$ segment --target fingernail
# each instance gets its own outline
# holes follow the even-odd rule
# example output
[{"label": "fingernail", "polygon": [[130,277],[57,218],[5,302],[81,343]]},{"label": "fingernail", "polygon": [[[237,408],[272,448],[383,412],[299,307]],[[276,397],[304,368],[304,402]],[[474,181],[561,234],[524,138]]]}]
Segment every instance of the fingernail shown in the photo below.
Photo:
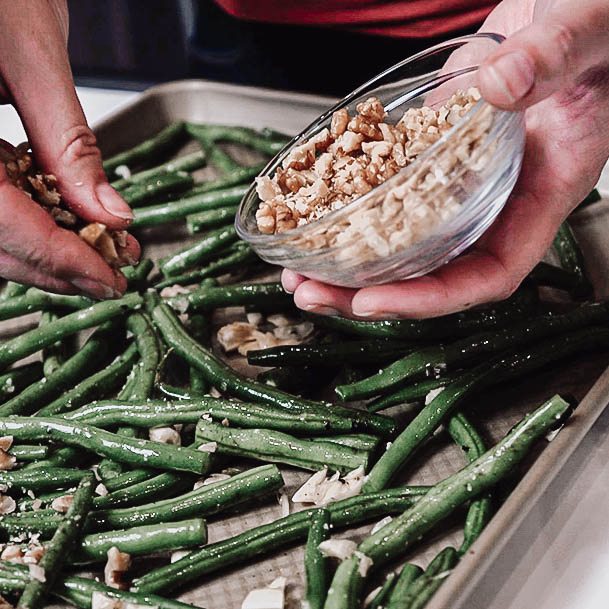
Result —
[{"label": "fingernail", "polygon": [[107,299],[119,297],[120,295],[114,288],[93,280],[78,278],[71,280],[71,284],[73,285],[79,290],[93,297],[101,299]]},{"label": "fingernail", "polygon": [[323,305],[314,304],[310,304],[305,307],[305,311],[321,315],[330,316],[337,316],[340,314],[338,310],[334,309],[334,308]]},{"label": "fingernail", "polygon": [[386,312],[378,311],[362,310],[358,310],[357,307],[353,307],[352,311],[355,316],[365,318],[374,316],[376,320],[393,320],[400,319],[400,316],[398,314]]},{"label": "fingernail", "polygon": [[129,220],[133,219],[133,213],[127,204],[113,188],[108,184],[101,184],[97,186],[96,191],[97,196],[101,204],[107,212],[122,219]]},{"label": "fingernail", "polygon": [[287,294],[291,294],[290,295],[294,293],[294,291],[286,288],[285,286],[282,286],[284,290]]},{"label": "fingernail", "polygon": [[514,103],[520,100],[530,91],[534,84],[535,80],[535,67],[528,55],[520,51],[512,51],[498,58],[497,60],[483,68],[486,73],[505,97],[505,101],[509,103]]}]

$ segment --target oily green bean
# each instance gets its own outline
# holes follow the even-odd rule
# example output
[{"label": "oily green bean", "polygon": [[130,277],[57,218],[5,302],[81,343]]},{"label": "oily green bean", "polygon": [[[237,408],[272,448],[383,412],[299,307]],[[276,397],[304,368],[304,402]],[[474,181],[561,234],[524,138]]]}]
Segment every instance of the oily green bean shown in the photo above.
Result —
[{"label": "oily green bean", "polygon": [[511,326],[495,331],[479,333],[446,345],[423,348],[393,363],[372,376],[350,384],[337,386],[336,393],[344,400],[359,400],[398,388],[411,378],[422,375],[429,371],[450,369],[464,365],[471,361],[530,344],[536,341],[565,332],[596,324],[606,323],[609,319],[609,303],[595,303],[580,306],[564,314],[549,314],[518,322]]},{"label": "oily green bean", "polygon": [[70,468],[56,468],[51,467],[40,470],[36,469],[20,469],[8,471],[0,471],[0,484],[5,485],[10,488],[18,488],[26,490],[42,491],[68,487],[73,486],[79,483],[83,476],[83,472]]},{"label": "oily green bean", "polygon": [[288,140],[283,138],[271,137],[258,131],[243,127],[216,125],[200,125],[187,122],[186,129],[192,137],[199,140],[203,138],[215,142],[220,141],[224,141],[242,145],[259,151],[270,156],[274,156],[284,147]]},{"label": "oily green bean", "polygon": [[198,518],[188,520],[144,526],[134,527],[127,529],[85,535],[70,561],[75,564],[106,561],[108,549],[115,547],[132,556],[139,556],[200,546],[205,544],[207,540],[207,530],[205,520]]},{"label": "oily green bean", "polygon": [[338,568],[330,587],[325,609],[345,609],[355,606],[359,599],[352,593],[360,590],[365,578],[359,568],[361,559],[371,559],[374,570],[401,555],[440,521],[444,519],[466,502],[484,493],[513,471],[526,455],[535,441],[553,429],[560,427],[572,411],[571,405],[559,396],[555,396],[526,417],[504,437],[498,444],[458,472],[437,484],[411,508],[395,518],[380,530],[367,538],[358,547],[358,554],[342,562]]},{"label": "oily green bean", "polygon": [[123,199],[133,208],[145,205],[156,198],[171,195],[177,195],[190,189],[193,185],[194,181],[191,175],[185,172],[168,172],[154,177],[148,180],[132,184],[123,189],[120,194]]},{"label": "oily green bean", "polygon": [[241,270],[248,264],[258,260],[257,255],[248,247],[235,247],[233,248],[228,248],[225,253],[202,267],[177,275],[169,277],[155,284],[155,288],[159,290],[163,288],[175,285],[189,285],[197,283],[206,278],[215,277],[237,270]]},{"label": "oily green bean", "polygon": [[512,324],[516,321],[530,316],[537,309],[538,299],[536,292],[525,286],[508,299],[500,303],[432,319],[422,320],[392,320],[365,322],[330,316],[310,315],[317,325],[348,334],[376,338],[390,338],[402,340],[442,340],[467,336],[483,330],[498,329]]},{"label": "oily green bean", "polygon": [[33,362],[9,370],[0,375],[0,403],[9,398],[17,394],[24,389],[41,378],[43,374],[42,364],[39,362]]},{"label": "oily green bean", "polygon": [[334,443],[349,447],[366,452],[374,452],[379,446],[381,442],[381,438],[370,434],[358,433],[351,433],[347,435],[332,435],[308,438],[307,439],[313,442],[327,442]]},{"label": "oily green bean", "polygon": [[29,288],[24,294],[8,299],[0,301],[0,320],[5,320],[40,311],[44,309],[60,309],[81,310],[94,304],[94,301],[84,296],[71,296],[52,294],[36,288]]},{"label": "oily green bean", "polygon": [[403,356],[407,353],[413,351],[412,345],[405,342],[388,339],[370,339],[364,340],[347,341],[311,344],[287,345],[258,350],[250,350],[247,355],[248,364],[262,366],[296,366],[301,365],[336,366],[337,361],[344,363],[373,363],[389,361]]},{"label": "oily green bean", "polygon": [[121,270],[128,282],[129,289],[138,291],[144,289],[146,286],[147,278],[154,266],[154,263],[149,258],[144,258],[135,266],[130,266],[122,267]]},{"label": "oily green bean", "polygon": [[159,267],[164,276],[178,275],[191,268],[214,257],[228,246],[234,243],[238,238],[233,225],[221,227],[209,232],[196,244],[176,252],[159,262]]},{"label": "oily green bean", "polygon": [[189,518],[209,516],[276,491],[283,486],[283,479],[277,467],[273,465],[264,465],[241,473],[225,480],[203,486],[179,496],[131,507],[113,508],[93,512],[89,518],[88,530],[100,530],[166,523]]},{"label": "oily green bean", "polygon": [[464,374],[447,386],[428,404],[423,408],[378,460],[370,472],[364,485],[366,491],[379,490],[384,487],[445,418],[449,416],[460,403],[474,392],[498,383],[504,380],[516,378],[564,357],[590,349],[609,346],[609,331],[601,328],[588,328],[548,339],[534,346],[503,356],[482,364]]},{"label": "oily green bean", "polygon": [[17,609],[37,609],[44,606],[45,601],[54,583],[59,577],[65,562],[79,537],[92,503],[95,479],[92,473],[88,473],[81,481],[73,497],[73,501],[49,543],[45,545],[45,550],[38,563],[44,574],[44,578],[36,578],[32,577],[25,587],[18,602]]},{"label": "oily green bean", "polygon": [[56,369],[52,374],[32,384],[17,395],[0,406],[0,416],[19,415],[25,415],[30,414],[57,398],[84,378],[103,361],[106,355],[108,346],[107,342],[108,334],[101,331],[98,335],[94,334],[84,346]]},{"label": "oily green bean", "polygon": [[137,166],[151,163],[175,149],[180,142],[184,140],[186,135],[185,126],[184,122],[175,122],[164,128],[155,135],[130,148],[107,159],[103,163],[103,168],[107,175],[112,178],[116,174],[115,169],[122,165],[127,165],[130,169]]},{"label": "oily green bean", "polygon": [[205,153],[200,150],[178,157],[160,165],[132,174],[127,178],[121,178],[110,183],[114,188],[123,190],[130,185],[137,184],[151,180],[169,173],[184,172],[190,172],[198,169],[204,166],[206,161]]},{"label": "oily green bean", "polygon": [[5,367],[52,344],[57,341],[74,334],[79,331],[96,326],[116,317],[131,309],[141,306],[143,299],[139,294],[131,293],[118,300],[100,302],[82,310],[67,315],[40,328],[33,329],[0,344],[0,369]]},{"label": "oily green bean", "polygon": [[224,175],[241,167],[241,165],[236,161],[226,152],[212,142],[205,138],[198,138],[199,143],[206,154],[209,164],[222,174]]},{"label": "oily green bean", "polygon": [[191,214],[210,209],[221,207],[238,203],[247,191],[249,187],[237,185],[207,192],[186,196],[179,199],[135,210],[135,217],[130,227],[137,228],[160,225],[181,220]]},{"label": "oily green bean", "polygon": [[393,589],[397,577],[394,572],[390,572],[385,579],[382,585],[370,602],[367,609],[382,609],[386,606],[386,602]]},{"label": "oily green bean", "polygon": [[156,376],[161,358],[161,354],[157,335],[153,326],[147,315],[139,312],[134,312],[127,319],[126,325],[128,330],[134,335],[134,339],[141,359],[137,385],[132,390],[130,396],[130,400],[143,400],[152,397]]},{"label": "oily green bean", "polygon": [[580,287],[576,294],[584,299],[592,295],[594,291],[586,272],[583,254],[570,226],[568,221],[564,221],[561,225],[553,242],[553,246],[559,258],[561,267],[566,270],[576,274],[580,280]]},{"label": "oily green bean", "polygon": [[397,580],[390,594],[384,609],[403,609],[403,601],[415,581],[423,574],[423,570],[419,566],[409,563],[407,563],[401,570],[397,578]]},{"label": "oily green bean", "polygon": [[416,401],[424,400],[431,390],[432,391],[444,387],[449,384],[460,375],[454,372],[439,377],[422,380],[397,390],[395,392],[380,396],[368,403],[366,407],[369,412],[377,412],[395,405]]},{"label": "oily green bean", "polygon": [[[148,592],[170,589],[186,584],[204,575],[242,563],[244,555],[250,560],[274,552],[288,544],[304,540],[309,532],[311,515],[320,508],[311,508],[287,516],[268,524],[258,526],[228,539],[208,545],[171,564],[149,572],[134,581],[135,589]],[[331,503],[326,508],[329,512],[333,529],[352,526],[377,518],[402,512],[413,504],[419,497],[427,492],[428,487],[403,487],[377,493],[353,497]]]},{"label": "oily green bean", "polygon": [[[58,341],[58,342],[48,346],[42,353],[43,368],[44,376],[48,378],[64,363],[67,355],[67,344],[63,341]],[[39,326],[43,326],[59,317],[59,315],[52,311],[42,311],[39,321]]]},{"label": "oily green bean", "polygon": [[[191,337],[199,343],[208,343],[210,338],[210,324],[208,318],[203,315],[194,315],[190,317],[188,326]],[[203,396],[209,392],[210,386],[205,376],[194,366],[189,366],[189,389],[193,396]]]},{"label": "oily green bean", "polygon": [[[241,167],[212,180],[196,184],[187,194],[189,198],[194,196],[221,190],[232,186],[243,185],[249,185],[254,178],[258,175],[265,165],[265,163],[247,167]],[[190,213],[196,213],[202,210],[196,210]],[[226,205],[215,206],[218,207],[225,207]]]},{"label": "oily green bean", "polygon": [[152,311],[153,320],[166,342],[179,355],[191,365],[195,366],[205,374],[210,384],[224,393],[254,402],[279,406],[300,413],[309,412],[353,418],[354,430],[375,432],[384,435],[390,435],[394,432],[395,424],[391,418],[375,415],[371,416],[363,412],[340,407],[323,405],[313,401],[297,398],[271,387],[254,382],[238,375],[211,353],[189,337],[176,315],[166,304],[160,303]]},{"label": "oily green bean", "polygon": [[100,371],[93,374],[79,383],[52,402],[38,411],[37,416],[55,416],[76,408],[88,402],[95,397],[105,393],[120,385],[130,371],[138,356],[137,345],[132,342],[123,353],[116,357],[114,361]]},{"label": "oily green bean", "polygon": [[217,442],[216,453],[245,457],[266,462],[277,462],[315,471],[319,470],[326,466],[331,470],[346,473],[361,467],[367,470],[368,460],[368,453],[346,446],[327,442],[313,443],[307,440],[302,440],[282,432],[266,429],[237,429],[201,419],[197,425],[196,440],[203,442]]},{"label": "oily green bean", "polygon": [[40,445],[12,445],[9,452],[12,456],[16,457],[18,462],[27,462],[45,458],[48,456],[49,450],[48,446]]},{"label": "oily green bean", "polygon": [[29,471],[51,467],[65,467],[77,463],[82,463],[84,453],[80,450],[73,447],[63,447],[52,451],[50,455],[45,459],[29,463],[24,469]]},{"label": "oily green bean", "polygon": [[531,272],[528,277],[532,281],[541,286],[562,290],[568,292],[577,298],[582,290],[582,283],[580,275],[566,269],[546,263],[542,261],[537,264]]},{"label": "oily green bean", "polygon": [[124,472],[113,478],[104,482],[106,489],[110,493],[135,485],[148,480],[155,476],[154,470],[136,469],[138,470],[131,470]]},{"label": "oily green bean", "polygon": [[310,528],[308,534],[305,551],[305,573],[306,587],[304,596],[309,609],[322,609],[327,594],[328,574],[328,560],[321,552],[318,546],[324,541],[330,537],[330,513],[325,509],[319,509],[312,514]]},{"label": "oily green bean", "polygon": [[166,470],[186,471],[201,474],[207,472],[210,465],[209,454],[188,448],[173,446],[146,440],[133,439],[115,434],[93,427],[67,421],[59,418],[27,417],[14,417],[0,420],[0,434],[11,435],[20,440],[48,440],[82,448],[123,463]]},{"label": "oily green bean", "polygon": [[238,206],[234,205],[201,212],[187,216],[186,221],[187,229],[190,234],[197,234],[211,229],[228,225],[233,223]]},{"label": "oily green bean", "polygon": [[25,294],[29,288],[29,286],[11,281],[7,281],[3,289],[0,293],[0,301],[2,301],[18,296]]},{"label": "oily green bean", "polygon": [[431,598],[442,584],[459,561],[459,554],[455,548],[448,546],[441,551],[430,563],[423,574],[419,577],[411,584],[405,597],[402,598],[402,604],[398,606],[410,609],[423,609]]}]

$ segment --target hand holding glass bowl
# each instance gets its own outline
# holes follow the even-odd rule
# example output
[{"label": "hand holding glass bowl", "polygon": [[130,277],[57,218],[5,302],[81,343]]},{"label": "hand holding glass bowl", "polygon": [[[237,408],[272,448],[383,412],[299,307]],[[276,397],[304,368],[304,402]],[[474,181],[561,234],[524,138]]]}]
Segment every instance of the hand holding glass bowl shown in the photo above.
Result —
[{"label": "hand holding glass bowl", "polygon": [[[283,266],[318,282],[349,288],[358,288],[394,282],[425,275],[447,263],[474,244],[490,226],[504,206],[516,182],[522,163],[524,148],[524,113],[499,110],[480,99],[437,141],[387,180],[343,207],[307,224],[275,234],[262,234],[258,228],[255,214],[261,203],[254,185],[247,194],[237,214],[236,227],[241,238],[248,241],[261,258],[271,263]],[[344,107],[354,117],[357,105],[373,96],[380,100],[387,114],[386,123],[395,125],[409,108],[427,106],[439,109],[457,90],[465,91],[476,85],[477,67],[503,41],[500,35],[478,34],[460,38],[436,46],[390,68],[343,99],[295,138],[262,172],[261,177],[273,177],[291,151],[329,127],[334,113]],[[433,215],[436,219],[417,232],[409,233],[407,224],[413,216],[413,203],[408,201],[408,186],[427,174],[448,167],[432,189],[417,192],[414,214],[432,207],[440,212]],[[406,189],[403,210],[377,226],[366,226],[362,220],[377,212],[401,190]],[[473,132],[477,135],[475,146],[470,145],[471,156],[464,159],[462,142],[471,142]],[[407,235],[402,241],[390,238],[392,234]],[[442,219],[443,206],[454,210]],[[353,230],[359,219],[359,230]]]}]

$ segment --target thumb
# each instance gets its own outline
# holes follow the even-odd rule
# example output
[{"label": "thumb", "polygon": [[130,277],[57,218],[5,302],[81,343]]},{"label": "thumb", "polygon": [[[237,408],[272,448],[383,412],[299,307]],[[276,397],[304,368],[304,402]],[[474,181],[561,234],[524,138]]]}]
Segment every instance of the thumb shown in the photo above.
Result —
[{"label": "thumb", "polygon": [[604,0],[585,0],[574,7],[572,3],[563,3],[558,7],[535,16],[532,24],[518,31],[501,44],[498,50],[485,60],[478,73],[478,82],[483,97],[495,106],[510,110],[519,110],[535,104],[566,86],[574,84],[579,76],[588,69],[606,60],[609,50],[609,4]]},{"label": "thumb", "polygon": [[102,168],[101,155],[96,145],[95,137],[89,128],[75,92],[65,42],[64,26],[48,0],[31,0],[27,3],[4,3],[0,17],[0,73],[24,124],[37,161],[45,172],[55,174],[59,189],[68,207],[86,221],[102,223],[113,229],[125,229],[133,216],[129,207],[108,183]]}]

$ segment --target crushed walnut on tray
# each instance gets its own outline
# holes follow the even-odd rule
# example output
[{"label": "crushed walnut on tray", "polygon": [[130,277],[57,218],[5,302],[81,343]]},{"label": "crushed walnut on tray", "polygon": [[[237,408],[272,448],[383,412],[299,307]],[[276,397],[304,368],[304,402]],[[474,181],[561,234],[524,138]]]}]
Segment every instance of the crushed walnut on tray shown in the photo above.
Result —
[{"label": "crushed walnut on tray", "polygon": [[104,224],[98,223],[85,223],[73,213],[63,206],[61,196],[57,189],[57,178],[53,175],[44,173],[37,167],[28,142],[22,143],[15,147],[8,142],[0,139],[0,162],[4,163],[9,180],[50,214],[59,226],[78,233],[81,238],[100,253],[100,254],[109,265],[116,268],[132,262],[128,260],[123,260],[120,253],[126,244],[127,232],[108,230]]},{"label": "crushed walnut on tray", "polygon": [[[256,215],[258,230],[264,234],[277,234],[314,222],[329,213],[341,209],[395,175],[409,165],[453,127],[481,97],[476,87],[465,91],[458,91],[443,105],[437,108],[425,107],[409,108],[395,125],[384,122],[387,116],[380,101],[372,97],[356,106],[357,114],[351,118],[344,107],[332,115],[331,125],[291,151],[273,177],[257,177],[257,193],[262,201]],[[384,191],[382,198],[374,200],[334,226],[309,237],[308,247],[315,248],[337,245],[346,245],[364,237],[357,249],[366,248],[376,255],[387,255],[405,247],[425,236],[438,223],[453,216],[459,208],[456,198],[445,192],[448,179],[464,168],[478,170],[489,156],[479,158],[478,150],[493,120],[489,108],[482,110],[456,141],[446,145],[394,188]]]}]

